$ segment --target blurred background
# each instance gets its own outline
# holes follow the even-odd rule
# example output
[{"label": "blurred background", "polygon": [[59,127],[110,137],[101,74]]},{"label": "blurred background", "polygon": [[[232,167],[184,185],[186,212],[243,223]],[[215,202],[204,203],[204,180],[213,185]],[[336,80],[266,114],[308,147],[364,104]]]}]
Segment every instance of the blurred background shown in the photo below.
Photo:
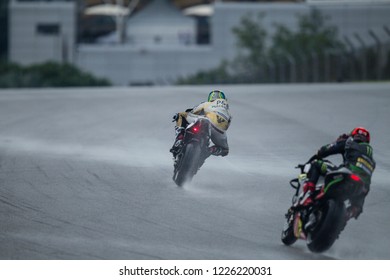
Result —
[{"label": "blurred background", "polygon": [[330,82],[388,80],[390,76],[390,0],[387,0],[232,1],[177,0],[1,0],[0,8],[0,87],[80,86],[109,85],[125,86],[140,85],[262,83]]}]

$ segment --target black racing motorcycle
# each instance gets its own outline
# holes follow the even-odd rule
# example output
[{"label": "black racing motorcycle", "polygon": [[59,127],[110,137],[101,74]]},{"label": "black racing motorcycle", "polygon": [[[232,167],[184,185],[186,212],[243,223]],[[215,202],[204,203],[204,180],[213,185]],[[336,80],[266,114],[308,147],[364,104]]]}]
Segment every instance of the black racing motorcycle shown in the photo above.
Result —
[{"label": "black racing motorcycle", "polygon": [[291,245],[299,239],[305,240],[307,246],[311,252],[320,253],[326,251],[332,246],[347,223],[349,216],[346,209],[350,204],[350,199],[367,191],[364,183],[359,176],[355,174],[345,167],[338,168],[329,161],[325,160],[325,162],[333,171],[328,172],[325,177],[320,178],[316,186],[316,190],[314,194],[314,202],[310,207],[300,205],[299,202],[302,198],[302,194],[299,195],[301,186],[307,179],[307,173],[311,163],[301,164],[297,166],[301,172],[298,178],[292,179],[290,182],[291,187],[295,189],[295,193],[292,199],[292,206],[285,215],[286,222],[282,232],[281,239],[285,245]]},{"label": "black racing motorcycle", "polygon": [[179,151],[174,160],[174,169],[173,180],[178,186],[182,186],[186,183],[191,181],[193,177],[204,163],[206,158],[210,156],[209,147],[211,131],[211,125],[209,120],[204,117],[199,117],[196,122],[189,124],[185,130],[182,147]]}]

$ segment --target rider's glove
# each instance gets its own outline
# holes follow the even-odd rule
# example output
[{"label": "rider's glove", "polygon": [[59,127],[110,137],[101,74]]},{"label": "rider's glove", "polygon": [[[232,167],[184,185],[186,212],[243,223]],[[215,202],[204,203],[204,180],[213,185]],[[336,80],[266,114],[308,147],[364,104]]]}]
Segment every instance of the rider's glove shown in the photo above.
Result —
[{"label": "rider's glove", "polygon": [[347,208],[347,218],[349,219],[353,218],[357,219],[362,212],[362,208],[358,206],[355,206],[351,205],[351,206]]},{"label": "rider's glove", "polygon": [[344,140],[348,139],[349,135],[344,133],[345,134],[340,135],[337,139],[336,141],[338,141],[336,142]]},{"label": "rider's glove", "polygon": [[179,118],[179,113],[176,113],[172,118],[172,122],[174,122],[178,120]]}]

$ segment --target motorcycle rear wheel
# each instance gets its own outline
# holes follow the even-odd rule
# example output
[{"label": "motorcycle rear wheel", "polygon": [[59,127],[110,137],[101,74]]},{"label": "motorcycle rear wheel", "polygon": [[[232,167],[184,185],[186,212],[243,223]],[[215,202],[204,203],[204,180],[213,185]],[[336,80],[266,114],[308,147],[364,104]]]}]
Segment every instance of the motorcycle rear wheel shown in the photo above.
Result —
[{"label": "motorcycle rear wheel", "polygon": [[323,211],[322,216],[323,217],[313,229],[307,235],[307,246],[311,252],[318,253],[324,252],[330,248],[335,242],[344,226],[345,208],[344,204],[342,202],[331,199],[324,203],[321,211]]},{"label": "motorcycle rear wheel", "polygon": [[189,143],[185,148],[185,150],[178,164],[174,173],[173,179],[176,184],[181,187],[187,182],[190,182],[197,170],[200,154],[201,153],[200,146],[196,143]]}]

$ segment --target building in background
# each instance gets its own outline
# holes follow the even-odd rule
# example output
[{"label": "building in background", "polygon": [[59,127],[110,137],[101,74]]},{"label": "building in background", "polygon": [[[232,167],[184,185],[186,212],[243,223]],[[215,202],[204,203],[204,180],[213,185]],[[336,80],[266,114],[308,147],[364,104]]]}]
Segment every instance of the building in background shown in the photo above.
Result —
[{"label": "building in background", "polygon": [[9,19],[9,59],[13,62],[19,63],[25,65],[49,61],[76,63],[75,59],[76,47],[76,32],[77,28],[76,24],[77,20],[76,16],[77,8],[76,2],[65,0],[42,1],[26,0],[10,0],[9,7],[10,12]]},{"label": "building in background", "polygon": [[195,36],[196,30],[195,21],[193,18],[185,16],[179,9],[172,4],[170,0],[155,0],[134,15],[127,19],[123,44],[128,44],[134,46],[144,46],[149,47],[156,46],[160,48],[173,47],[179,45],[190,45],[195,43]]},{"label": "building in background", "polygon": [[[156,4],[151,0],[141,2],[145,5],[128,18],[125,40],[119,41],[115,30],[109,32],[114,40],[92,40],[93,44],[86,42],[79,43],[75,40],[77,32],[77,15],[79,11],[76,2],[64,1],[54,1],[10,0],[10,60],[24,64],[52,60],[72,63],[98,76],[109,78],[115,85],[171,84],[179,78],[216,67],[225,59],[231,60],[238,54],[236,39],[232,32],[232,28],[238,25],[244,16],[261,12],[265,14],[263,23],[268,32],[272,34],[275,22],[292,27],[296,26],[297,16],[305,14],[315,7],[329,17],[329,23],[338,27],[341,40],[348,42],[351,48],[358,49],[368,45],[378,44],[378,39],[383,42],[390,41],[387,31],[390,27],[390,0],[340,0],[277,1],[268,2],[257,1],[172,1],[183,9],[195,2],[205,5],[211,3],[208,14],[193,14],[173,9],[172,3],[160,0]],[[203,31],[204,39],[199,34],[200,18],[208,32]],[[106,39],[110,36],[103,34]]]},{"label": "building in background", "polygon": [[195,21],[191,18],[186,16],[168,0],[151,1],[151,3],[128,20],[127,25],[127,33],[126,39],[130,44],[149,46],[154,45],[161,46],[190,45],[195,43]]}]

